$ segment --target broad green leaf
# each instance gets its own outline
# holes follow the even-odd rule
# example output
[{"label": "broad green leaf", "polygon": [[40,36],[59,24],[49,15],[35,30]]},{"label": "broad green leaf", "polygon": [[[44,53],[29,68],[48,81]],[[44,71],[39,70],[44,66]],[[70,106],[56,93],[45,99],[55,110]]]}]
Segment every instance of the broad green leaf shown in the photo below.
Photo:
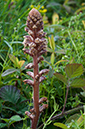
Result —
[{"label": "broad green leaf", "polygon": [[76,78],[78,79],[74,79],[71,83],[70,86],[76,88],[84,87],[85,85],[85,79],[80,78]]},{"label": "broad green leaf", "polygon": [[51,56],[51,63],[53,66],[54,62],[54,53],[52,53]]},{"label": "broad green leaf", "polygon": [[14,115],[16,116],[12,116],[10,119],[9,124],[10,125],[14,123],[22,120],[20,116],[18,115]]},{"label": "broad green leaf", "polygon": [[20,70],[13,68],[10,69],[7,69],[7,70],[3,72],[1,76],[3,77],[13,73]]},{"label": "broad green leaf", "polygon": [[7,123],[9,123],[9,126],[15,122],[20,121],[23,119],[18,115],[14,115],[16,116],[13,116],[9,119],[3,119],[3,118],[1,119]]},{"label": "broad green leaf", "polygon": [[10,86],[6,85],[8,86],[3,86],[0,90],[0,97],[4,100],[10,102],[14,104],[16,104],[18,100],[20,97],[20,92],[17,88],[13,86]]},{"label": "broad green leaf", "polygon": [[58,123],[54,123],[54,125],[63,129],[71,129],[66,127],[68,126],[65,125],[65,124],[57,122]]},{"label": "broad green leaf", "polygon": [[61,74],[57,72],[53,74],[58,78],[56,79],[58,79],[63,82],[63,83],[67,85],[67,80],[64,75]]},{"label": "broad green leaf", "polygon": [[11,117],[10,120],[13,121],[21,121],[22,119],[19,115],[15,115]]},{"label": "broad green leaf", "polygon": [[70,64],[66,65],[65,72],[66,70],[66,74],[68,78],[73,78],[79,76],[83,73],[83,68],[82,64],[78,64],[76,63],[74,64]]},{"label": "broad green leaf", "polygon": [[0,123],[0,128],[3,128],[7,126],[7,124],[5,123]]}]

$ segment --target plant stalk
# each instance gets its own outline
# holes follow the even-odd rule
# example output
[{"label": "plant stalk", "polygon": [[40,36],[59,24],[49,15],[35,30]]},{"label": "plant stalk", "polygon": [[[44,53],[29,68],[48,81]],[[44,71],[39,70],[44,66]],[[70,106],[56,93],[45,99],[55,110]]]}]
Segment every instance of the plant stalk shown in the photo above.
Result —
[{"label": "plant stalk", "polygon": [[37,55],[33,57],[34,69],[34,81],[33,94],[33,100],[34,104],[35,116],[33,120],[32,121],[32,129],[36,129],[38,121],[39,115],[39,80],[36,81],[35,76],[39,74],[39,70],[37,60]]},{"label": "plant stalk", "polygon": [[61,114],[65,113],[64,112],[67,100],[68,93],[69,89],[69,86],[67,86],[67,88],[65,100],[63,109]]}]

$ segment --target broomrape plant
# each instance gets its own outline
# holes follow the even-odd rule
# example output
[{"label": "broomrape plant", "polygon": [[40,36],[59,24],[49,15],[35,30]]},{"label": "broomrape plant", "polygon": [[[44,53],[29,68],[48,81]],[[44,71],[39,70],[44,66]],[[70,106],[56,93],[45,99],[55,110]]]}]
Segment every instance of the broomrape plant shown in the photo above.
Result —
[{"label": "broomrape plant", "polygon": [[[26,73],[31,77],[32,77],[33,80],[27,79],[24,80],[24,83],[26,83],[32,86],[33,88],[33,100],[34,108],[30,109],[30,112],[26,111],[25,114],[30,117],[31,121],[31,127],[32,129],[36,129],[40,113],[49,106],[47,105],[49,104],[44,104],[42,103],[48,100],[46,99],[48,98],[44,97],[40,99],[39,98],[39,85],[45,78],[46,77],[41,75],[48,73],[49,70],[48,69],[44,69],[39,72],[39,66],[38,64],[43,60],[45,59],[42,56],[42,54],[46,52],[47,41],[45,37],[46,35],[46,34],[43,30],[43,23],[41,14],[35,9],[34,8],[29,12],[29,16],[28,14],[26,25],[28,26],[24,29],[28,32],[29,35],[24,36],[24,40],[23,45],[24,43],[24,47],[23,51],[28,54],[33,58],[33,63],[30,63],[24,68],[29,69],[33,68],[33,72],[29,71]],[[29,46],[29,51],[28,49]]]}]

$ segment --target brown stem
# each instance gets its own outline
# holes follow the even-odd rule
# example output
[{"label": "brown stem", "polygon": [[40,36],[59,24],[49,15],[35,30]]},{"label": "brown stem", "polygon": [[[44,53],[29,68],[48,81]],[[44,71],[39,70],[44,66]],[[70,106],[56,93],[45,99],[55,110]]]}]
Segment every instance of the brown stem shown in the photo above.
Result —
[{"label": "brown stem", "polygon": [[36,81],[35,76],[39,74],[39,70],[37,60],[37,55],[33,57],[34,69],[34,81],[33,94],[33,100],[34,104],[35,116],[33,120],[32,121],[32,129],[36,129],[38,121],[39,115],[39,80]]},{"label": "brown stem", "polygon": [[63,109],[61,114],[65,113],[64,112],[67,100],[68,93],[69,89],[69,86],[67,86],[67,88],[65,100]]}]

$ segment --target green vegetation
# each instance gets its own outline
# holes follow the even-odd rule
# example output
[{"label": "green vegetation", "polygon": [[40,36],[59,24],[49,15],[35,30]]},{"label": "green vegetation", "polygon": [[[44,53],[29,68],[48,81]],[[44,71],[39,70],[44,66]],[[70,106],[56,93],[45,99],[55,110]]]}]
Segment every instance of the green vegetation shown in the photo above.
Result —
[{"label": "green vegetation", "polygon": [[48,42],[47,47],[47,54],[43,55],[45,60],[39,64],[39,70],[45,69],[49,69],[49,73],[46,75],[46,79],[40,84],[40,88],[39,90],[40,94],[40,98],[43,97],[47,97],[48,101],[48,107],[40,116],[38,124],[38,129],[84,129],[85,127],[85,68],[85,1],[83,0],[41,0],[31,0],[33,1],[27,0],[0,0],[0,128],[7,129],[30,129],[30,121],[29,117],[25,115],[25,111],[29,111],[33,106],[32,97],[33,95],[31,87],[23,82],[26,78],[30,79],[30,77],[26,74],[27,70],[25,66],[33,61],[31,57],[23,52],[23,47],[24,47],[22,43],[24,39],[23,36],[28,34],[24,29],[26,26],[26,22],[29,11],[33,8],[36,8],[41,14],[43,18],[44,26],[44,30],[47,34],[47,38]]}]

